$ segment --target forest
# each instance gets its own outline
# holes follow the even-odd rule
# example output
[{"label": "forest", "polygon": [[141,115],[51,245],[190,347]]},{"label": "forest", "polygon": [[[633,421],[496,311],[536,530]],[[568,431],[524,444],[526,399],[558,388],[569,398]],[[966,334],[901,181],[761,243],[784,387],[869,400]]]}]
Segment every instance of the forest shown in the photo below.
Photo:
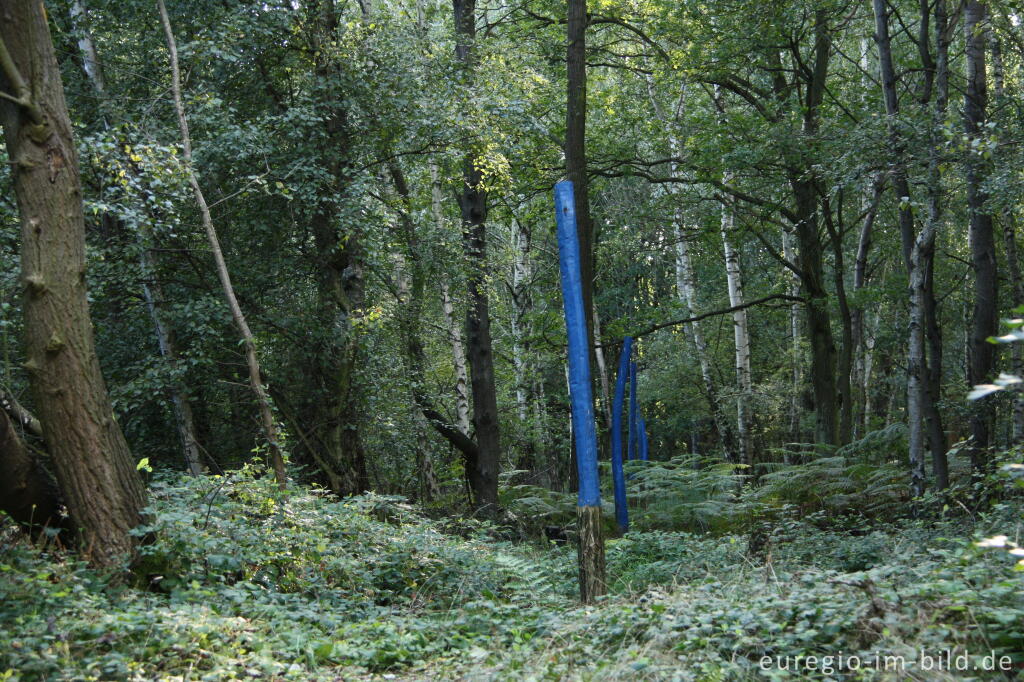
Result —
[{"label": "forest", "polygon": [[1024,16],[1011,0],[0,0],[0,682],[36,680],[1024,680],[1024,275],[1017,216],[1024,218]]}]

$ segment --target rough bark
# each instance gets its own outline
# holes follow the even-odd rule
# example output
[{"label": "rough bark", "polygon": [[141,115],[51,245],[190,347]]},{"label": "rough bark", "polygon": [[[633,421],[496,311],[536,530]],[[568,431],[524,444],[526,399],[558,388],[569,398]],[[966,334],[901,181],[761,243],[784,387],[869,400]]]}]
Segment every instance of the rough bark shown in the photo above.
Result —
[{"label": "rough bark", "polygon": [[255,396],[268,448],[270,461],[278,484],[283,488],[287,482],[284,460],[279,443],[278,430],[273,415],[270,399],[263,384],[255,340],[238,302],[209,208],[195,172],[192,159],[192,144],[181,89],[181,81],[176,43],[164,0],[156,0],[169,54],[171,73],[171,87],[183,151],[183,160],[189,183],[201,215],[202,222],[210,246],[219,280],[234,323],[242,338],[249,375],[250,385]]},{"label": "rough bark", "polygon": [[25,285],[24,312],[29,380],[58,481],[75,527],[79,530],[84,552],[95,565],[112,567],[134,552],[135,540],[128,532],[140,522],[146,495],[127,444],[112,411],[96,354],[86,295],[84,225],[78,161],[59,70],[41,2],[0,2],[0,90],[17,101],[0,98],[0,110],[21,221],[22,279]]},{"label": "rough bark", "polygon": [[604,546],[602,535],[602,516],[600,507],[577,507],[577,517],[579,541],[578,563],[581,600],[583,604],[591,604],[607,592]]},{"label": "rough bark", "polygon": [[[476,462],[468,462],[466,473],[474,496],[474,503],[480,513],[491,514],[497,512],[497,492],[500,452],[500,440],[487,282],[487,195],[482,183],[482,172],[471,152],[463,161],[463,185],[458,194],[463,230],[463,248],[469,267],[467,278],[469,305],[466,322],[466,335],[473,407],[473,422],[478,452]],[[456,35],[456,57],[463,68],[467,91],[471,93],[474,87],[476,25],[476,0],[453,0]]]}]

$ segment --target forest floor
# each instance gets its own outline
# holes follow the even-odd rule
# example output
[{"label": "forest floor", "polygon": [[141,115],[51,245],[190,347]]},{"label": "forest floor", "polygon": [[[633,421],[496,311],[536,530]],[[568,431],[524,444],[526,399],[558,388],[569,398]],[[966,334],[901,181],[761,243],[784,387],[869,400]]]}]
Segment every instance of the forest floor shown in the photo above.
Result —
[{"label": "forest floor", "polygon": [[810,518],[777,521],[757,557],[748,556],[748,536],[636,531],[607,543],[610,595],[592,607],[577,604],[574,547],[493,539],[497,529],[482,523],[427,519],[411,506],[391,498],[368,496],[338,502],[315,490],[299,486],[284,493],[243,471],[223,478],[157,480],[151,484],[151,537],[133,582],[98,575],[68,555],[32,547],[5,528],[0,547],[0,680],[221,680],[616,679],[715,680],[772,679],[1015,679],[1024,661],[1024,584],[1010,553],[973,544],[987,534],[1017,535],[1023,512],[1018,504],[997,504],[985,516],[867,525],[862,521]]}]

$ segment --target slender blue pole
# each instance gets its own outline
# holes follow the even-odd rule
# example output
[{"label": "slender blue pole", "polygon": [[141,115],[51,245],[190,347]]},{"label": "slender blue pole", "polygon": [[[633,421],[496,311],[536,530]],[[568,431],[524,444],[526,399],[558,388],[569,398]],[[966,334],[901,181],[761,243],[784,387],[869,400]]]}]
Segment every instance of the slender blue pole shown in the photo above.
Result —
[{"label": "slender blue pole", "polygon": [[629,524],[625,481],[623,469],[623,456],[622,427],[623,407],[626,381],[629,373],[633,339],[627,336],[623,341],[623,347],[620,359],[612,407],[611,457],[616,523],[621,534],[627,532]]},{"label": "slender blue pole", "polygon": [[556,184],[554,192],[560,261],[561,282],[568,340],[569,385],[579,484],[578,507],[600,507],[601,502],[597,464],[597,440],[591,386],[586,319],[584,311],[581,281],[580,258],[572,181],[563,181]]},{"label": "slender blue pole", "polygon": [[629,372],[630,390],[628,451],[628,459],[631,461],[637,458],[637,452],[639,440],[638,429],[639,425],[638,420],[637,385],[636,368],[636,362],[630,362]]},{"label": "slender blue pole", "polygon": [[646,428],[646,423],[642,415],[639,418],[639,426],[638,430],[639,442],[639,459],[643,461],[648,461],[649,459],[648,440]]}]

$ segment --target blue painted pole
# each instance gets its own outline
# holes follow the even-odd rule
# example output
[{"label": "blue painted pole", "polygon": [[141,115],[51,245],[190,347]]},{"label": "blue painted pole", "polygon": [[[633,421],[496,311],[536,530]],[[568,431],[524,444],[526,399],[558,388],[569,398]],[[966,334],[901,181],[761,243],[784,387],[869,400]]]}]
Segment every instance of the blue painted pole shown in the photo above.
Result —
[{"label": "blue painted pole", "polygon": [[636,362],[630,362],[629,373],[630,389],[629,422],[628,453],[628,459],[631,461],[637,458],[637,451],[639,442],[637,388]]},{"label": "blue painted pole", "polygon": [[612,472],[616,522],[620,533],[628,532],[629,521],[623,463],[622,420],[623,414],[625,387],[629,373],[633,339],[627,336],[623,341],[623,347],[620,359],[612,407],[611,456]]},{"label": "blue painted pole", "polygon": [[642,415],[639,418],[639,426],[638,430],[639,442],[639,459],[643,461],[649,461],[648,438],[646,428],[646,423]]},{"label": "blue painted pole", "polygon": [[579,482],[578,507],[601,506],[597,462],[597,444],[591,385],[586,319],[583,303],[580,269],[580,258],[572,182],[563,180],[555,185],[555,201],[562,290],[568,340],[569,383]]},{"label": "blue painted pole", "polygon": [[563,181],[555,185],[554,192],[561,279],[568,343],[569,387],[579,486],[577,506],[577,517],[579,538],[578,559],[581,599],[585,603],[590,603],[597,597],[606,593],[604,548],[602,532],[601,502],[597,462],[597,443],[589,361],[590,352],[587,336],[587,318],[583,303],[579,247],[576,219],[573,182]]}]

